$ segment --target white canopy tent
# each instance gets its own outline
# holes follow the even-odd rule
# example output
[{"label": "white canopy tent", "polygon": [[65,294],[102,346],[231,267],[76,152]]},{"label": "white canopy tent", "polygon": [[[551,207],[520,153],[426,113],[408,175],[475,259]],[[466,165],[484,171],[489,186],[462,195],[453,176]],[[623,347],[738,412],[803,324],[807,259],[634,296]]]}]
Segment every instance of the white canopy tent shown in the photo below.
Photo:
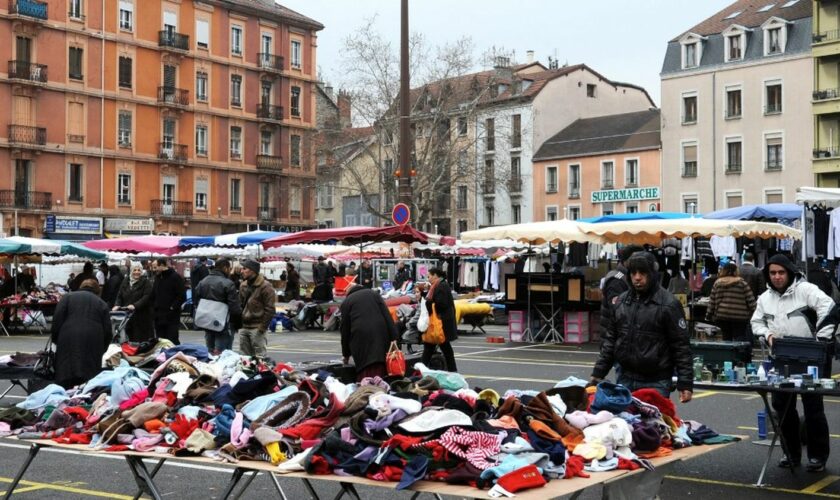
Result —
[{"label": "white canopy tent", "polygon": [[776,223],[750,221],[691,218],[689,219],[654,220],[645,220],[603,223],[591,225],[585,230],[603,238],[607,241],[628,244],[646,244],[659,245],[663,239],[668,238],[726,236],[762,238],[784,238],[801,239],[801,231],[797,229]]},{"label": "white canopy tent", "polygon": [[511,240],[538,245],[548,243],[556,244],[562,242],[566,243],[575,242],[605,243],[605,238],[591,231],[596,225],[564,219],[556,221],[548,221],[489,227],[462,233],[461,238],[463,242],[470,242],[478,240]]}]

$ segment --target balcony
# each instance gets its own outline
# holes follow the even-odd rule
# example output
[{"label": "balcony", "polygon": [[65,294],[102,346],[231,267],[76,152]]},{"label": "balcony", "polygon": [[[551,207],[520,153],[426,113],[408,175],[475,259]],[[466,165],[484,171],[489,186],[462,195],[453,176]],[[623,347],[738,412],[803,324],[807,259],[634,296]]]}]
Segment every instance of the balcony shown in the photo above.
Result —
[{"label": "balcony", "polygon": [[10,60],[12,61],[8,61],[8,76],[10,80],[21,80],[36,83],[47,83],[47,65],[37,64],[26,61]]},{"label": "balcony", "polygon": [[268,222],[277,220],[277,207],[258,207],[258,220]]},{"label": "balcony", "polygon": [[189,36],[182,34],[166,30],[159,31],[159,47],[174,49],[184,51],[189,51]]},{"label": "balcony", "polygon": [[835,89],[830,89],[816,90],[812,92],[812,101],[816,102],[828,100],[840,98],[840,89],[834,88]]},{"label": "balcony", "polygon": [[192,216],[193,212],[193,207],[192,202],[177,201],[169,200],[161,200],[151,200],[151,216],[168,217],[185,217]]},{"label": "balcony", "polygon": [[9,14],[21,16],[38,20],[47,20],[48,16],[48,3],[35,0],[11,0],[9,3]]},{"label": "balcony", "polygon": [[580,197],[580,191],[579,187],[571,187],[569,190],[568,198],[571,199],[579,199]]},{"label": "balcony", "polygon": [[16,208],[40,210],[52,210],[52,193],[48,192],[25,191],[19,190],[0,190],[0,207],[5,208]]},{"label": "balcony", "polygon": [[280,73],[284,68],[284,57],[266,53],[258,53],[258,64],[261,70]]},{"label": "balcony", "polygon": [[468,205],[467,200],[463,199],[458,199],[456,202],[456,210],[462,210],[460,211],[468,210]]},{"label": "balcony", "polygon": [[697,177],[697,173],[698,169],[696,160],[693,162],[684,162],[682,173],[682,177]]},{"label": "balcony", "polygon": [[495,195],[495,182],[493,181],[485,181],[482,186],[482,191],[484,195]]},{"label": "balcony", "polygon": [[256,113],[258,118],[279,121],[283,121],[283,107],[274,105],[266,104],[258,104]]},{"label": "balcony", "polygon": [[158,94],[157,101],[159,105],[170,106],[185,107],[189,105],[189,90],[165,86],[158,86]]},{"label": "balcony", "polygon": [[775,161],[769,161],[765,162],[765,171],[781,171],[783,167],[783,165],[782,161],[778,160],[773,160]]},{"label": "balcony", "polygon": [[37,127],[18,125],[8,125],[8,141],[12,144],[27,144],[43,146],[46,145],[46,129],[42,127]]},{"label": "balcony", "polygon": [[158,158],[163,161],[170,162],[182,163],[187,161],[187,146],[170,142],[163,142],[158,144],[159,146],[159,153]]},{"label": "balcony", "polygon": [[299,209],[290,209],[289,213],[291,218],[300,218],[302,215],[302,211]]},{"label": "balcony", "polygon": [[735,163],[731,164],[727,164],[725,167],[725,173],[728,174],[738,174],[742,173],[742,165],[739,163],[736,164]]},{"label": "balcony", "polygon": [[835,158],[840,156],[840,149],[831,147],[833,148],[821,148],[813,150],[813,158],[816,159]]},{"label": "balcony", "polygon": [[256,163],[258,171],[262,171],[266,173],[275,174],[281,174],[282,158],[278,156],[262,154],[258,154],[256,158]]},{"label": "balcony", "polygon": [[517,177],[516,178],[512,178],[508,180],[508,185],[507,185],[509,193],[521,193],[522,189],[522,179]]},{"label": "balcony", "polygon": [[558,188],[556,183],[548,183],[546,186],[546,193],[557,193]]},{"label": "balcony", "polygon": [[812,34],[812,43],[814,44],[833,41],[840,39],[840,30],[831,30],[823,32],[817,33]]}]

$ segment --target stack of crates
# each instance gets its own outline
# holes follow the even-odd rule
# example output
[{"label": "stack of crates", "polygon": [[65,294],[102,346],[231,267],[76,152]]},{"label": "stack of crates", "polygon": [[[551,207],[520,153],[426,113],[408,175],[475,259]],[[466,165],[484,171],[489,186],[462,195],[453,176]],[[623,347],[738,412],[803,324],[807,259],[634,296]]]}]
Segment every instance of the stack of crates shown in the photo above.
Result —
[{"label": "stack of crates", "polygon": [[565,343],[578,344],[589,342],[590,334],[590,326],[589,319],[590,313],[587,311],[564,312],[564,339]]},{"label": "stack of crates", "polygon": [[595,343],[600,342],[600,332],[599,328],[600,320],[600,311],[592,311],[589,313],[590,315],[589,325],[590,329],[590,342]]},{"label": "stack of crates", "polygon": [[525,329],[525,311],[509,311],[507,316],[508,320],[509,338],[511,342],[522,342]]}]

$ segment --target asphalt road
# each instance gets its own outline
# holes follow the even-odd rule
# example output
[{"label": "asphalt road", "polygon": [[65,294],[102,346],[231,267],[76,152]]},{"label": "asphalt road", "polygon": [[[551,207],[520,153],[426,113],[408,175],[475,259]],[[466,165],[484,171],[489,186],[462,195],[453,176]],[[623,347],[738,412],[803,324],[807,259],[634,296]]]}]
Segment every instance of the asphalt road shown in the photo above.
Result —
[{"label": "asphalt road", "polygon": [[[776,451],[766,477],[767,487],[760,489],[753,487],[767,453],[767,446],[752,444],[756,437],[756,412],[763,408],[758,396],[720,392],[698,392],[691,403],[677,406],[681,417],[702,422],[722,433],[744,435],[749,437],[736,444],[678,464],[668,475],[660,493],[662,499],[702,498],[777,499],[840,498],[840,452],[830,459],[827,472],[816,474],[799,471],[794,474],[774,466],[781,453]],[[500,392],[510,388],[543,389],[570,375],[587,378],[597,354],[597,345],[488,344],[483,335],[464,335],[454,344],[459,370],[474,387],[491,387]],[[135,486],[129,469],[122,459],[115,457],[81,455],[63,450],[43,450],[28,471],[14,498],[61,499],[104,498],[131,499],[135,492]],[[180,499],[212,499],[220,497],[232,470],[224,467],[204,467],[172,462],[162,468],[157,482],[166,497]],[[277,361],[334,360],[340,359],[340,346],[337,332],[308,331],[270,335],[269,354]],[[25,445],[0,440],[0,490],[11,481],[27,453]],[[44,337],[35,335],[0,337],[0,355],[17,351],[32,352],[43,346]],[[832,446],[840,446],[840,398],[827,398],[825,406],[832,432]],[[256,499],[278,496],[268,478],[260,475],[241,498]],[[363,499],[410,499],[410,494],[381,489],[359,489]],[[281,480],[288,499],[309,498],[298,480]],[[316,489],[323,498],[331,498],[339,491],[336,485],[316,483]],[[182,331],[182,341],[203,343],[202,334]],[[1,402],[8,405],[23,397],[19,391]],[[485,327],[490,335],[502,335],[503,327]],[[600,490],[585,493],[581,498],[600,498]]]}]

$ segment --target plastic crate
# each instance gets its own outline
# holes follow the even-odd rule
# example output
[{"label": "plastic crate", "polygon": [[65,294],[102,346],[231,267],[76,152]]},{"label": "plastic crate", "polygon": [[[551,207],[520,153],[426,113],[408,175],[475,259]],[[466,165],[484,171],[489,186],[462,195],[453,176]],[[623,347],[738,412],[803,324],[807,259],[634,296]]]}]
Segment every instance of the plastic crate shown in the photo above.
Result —
[{"label": "plastic crate", "polygon": [[806,373],[807,366],[818,366],[821,374],[828,359],[828,344],[811,338],[794,338],[785,337],[774,339],[773,348],[774,366],[780,374],[784,374],[785,366],[788,366],[788,374],[797,374]]},{"label": "plastic crate", "polygon": [[725,362],[738,363],[736,362],[750,363],[752,351],[750,343],[746,342],[705,342],[691,341],[691,346],[692,356],[702,356],[704,365],[713,367],[716,366],[722,367]]},{"label": "plastic crate", "polygon": [[590,314],[589,324],[590,332],[590,342],[596,343],[600,341],[600,311],[591,311]]},{"label": "plastic crate", "polygon": [[568,312],[564,313],[564,343],[581,344],[589,341],[590,335],[589,311],[581,312]]},{"label": "plastic crate", "polygon": [[525,311],[509,311],[507,315],[508,319],[508,329],[509,337],[511,342],[521,342],[522,340],[525,329]]}]

